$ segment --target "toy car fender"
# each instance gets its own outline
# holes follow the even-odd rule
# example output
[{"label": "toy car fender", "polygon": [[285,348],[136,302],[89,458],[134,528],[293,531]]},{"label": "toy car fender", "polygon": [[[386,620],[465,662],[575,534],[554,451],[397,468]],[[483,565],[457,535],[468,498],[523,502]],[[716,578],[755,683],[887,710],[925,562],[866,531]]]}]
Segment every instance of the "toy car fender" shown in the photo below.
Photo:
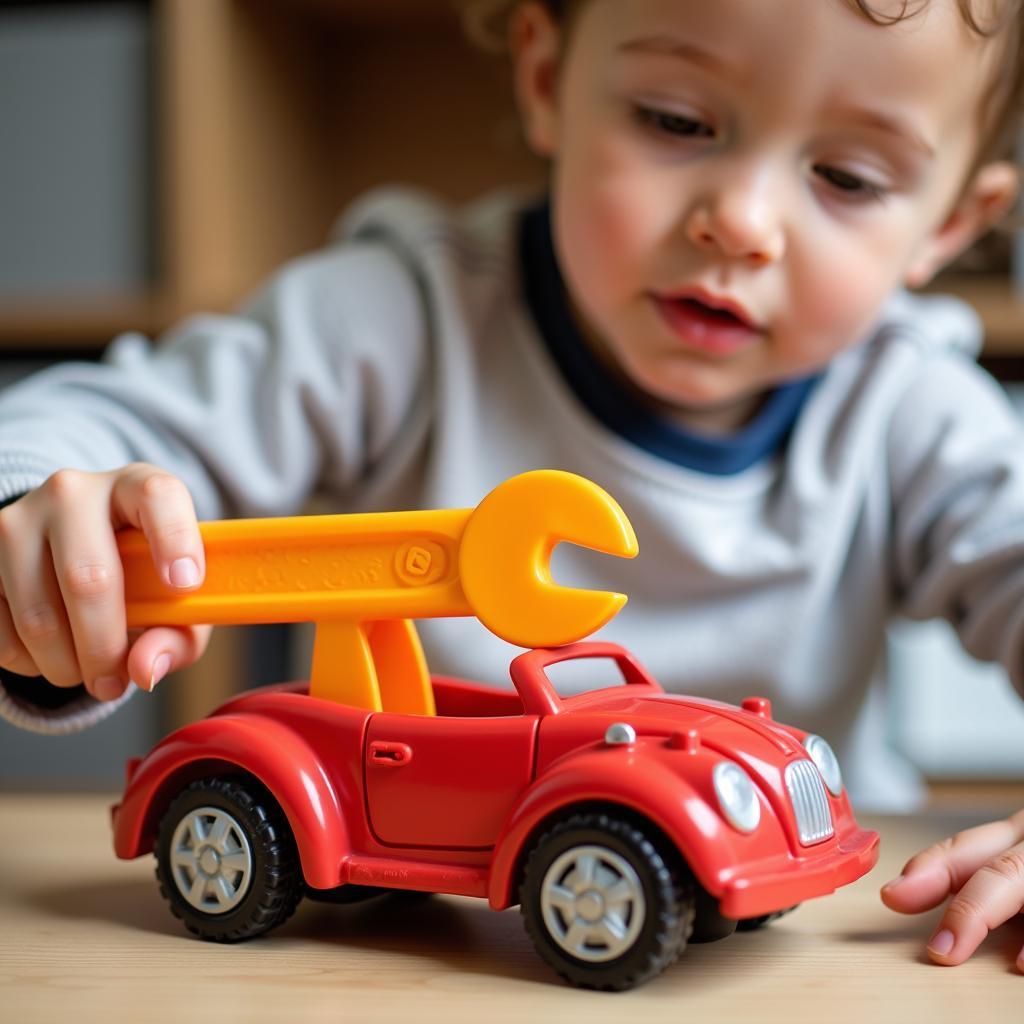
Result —
[{"label": "toy car fender", "polygon": [[218,762],[228,766],[231,772],[247,771],[269,791],[290,820],[306,881],[315,888],[329,888],[338,884],[339,862],[351,847],[338,798],[316,753],[292,730],[272,720],[258,715],[221,714],[189,725],[172,734],[138,766],[127,787],[122,803],[114,809],[116,856],[128,859],[152,851],[159,820],[171,799],[190,781],[216,771]]},{"label": "toy car fender", "polygon": [[[520,804],[514,809],[495,847],[496,853],[492,863],[488,896],[491,907],[502,910],[519,900],[515,888],[522,857],[545,822],[569,814],[574,808],[587,805],[616,805],[655,825],[690,865],[699,882],[713,894],[720,892],[719,870],[735,862],[734,839],[742,839],[724,823],[720,813],[693,783],[659,759],[660,750],[649,757],[650,746],[664,747],[667,740],[654,738],[641,740],[629,748],[594,747],[591,751],[568,755],[525,794]],[[716,758],[709,750],[677,755],[707,761],[706,773],[690,760],[690,775],[705,774],[709,777]],[[773,818],[764,824],[778,833]],[[642,766],[639,771],[632,770],[639,762]]]}]

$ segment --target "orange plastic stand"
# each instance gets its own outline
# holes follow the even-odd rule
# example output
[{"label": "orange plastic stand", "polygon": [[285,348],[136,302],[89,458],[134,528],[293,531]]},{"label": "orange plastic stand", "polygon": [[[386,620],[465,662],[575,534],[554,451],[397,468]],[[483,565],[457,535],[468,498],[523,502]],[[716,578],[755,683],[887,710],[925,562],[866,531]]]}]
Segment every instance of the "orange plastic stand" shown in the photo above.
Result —
[{"label": "orange plastic stand", "polygon": [[562,540],[623,558],[637,555],[636,537],[622,509],[604,490],[582,477],[556,470],[537,470],[500,483],[475,509],[353,514],[208,522],[199,524],[206,552],[207,574],[201,588],[183,595],[172,591],[156,573],[144,535],[133,529],[117,535],[124,568],[129,628],[159,625],[253,623],[312,621],[317,624],[310,692],[319,697],[370,708],[432,715],[434,707],[428,672],[412,619],[473,615],[500,638],[522,647],[550,647],[575,642],[603,626],[627,602],[624,594],[566,588],[552,581],[550,553]]}]

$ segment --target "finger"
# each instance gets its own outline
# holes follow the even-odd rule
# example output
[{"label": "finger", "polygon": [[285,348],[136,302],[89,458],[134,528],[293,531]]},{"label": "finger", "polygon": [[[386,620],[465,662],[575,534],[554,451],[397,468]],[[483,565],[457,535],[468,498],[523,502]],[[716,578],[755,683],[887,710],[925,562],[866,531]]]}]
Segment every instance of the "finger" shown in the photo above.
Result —
[{"label": "finger", "polygon": [[1024,904],[1024,842],[1004,850],[982,865],[951,900],[928,946],[928,953],[934,961],[946,965],[960,964],[970,957],[991,930],[1018,914]]},{"label": "finger", "polygon": [[15,628],[9,607],[5,598],[0,597],[0,666],[16,674],[24,676],[37,676],[42,674],[21,641]]},{"label": "finger", "polygon": [[111,496],[113,512],[120,522],[138,527],[144,532],[158,573],[168,585],[177,589],[193,589],[201,584],[205,574],[205,561],[202,541],[191,496],[183,483],[168,473],[147,464],[138,464],[118,473]]},{"label": "finger", "polygon": [[16,503],[4,510],[3,537],[0,543],[0,573],[13,625],[18,638],[40,673],[52,684],[64,687],[77,685],[82,679],[60,590],[54,570],[48,541],[36,523],[25,526],[24,515],[36,515],[26,501]]},{"label": "finger", "polygon": [[66,505],[55,510],[49,529],[49,539],[55,573],[72,633],[78,663],[88,691],[100,699],[108,700],[121,696],[128,684],[126,665],[127,642],[122,569],[110,520],[107,490],[99,491],[90,480],[90,487],[79,487],[72,509]]},{"label": "finger", "polygon": [[1024,838],[1024,811],[1007,819],[971,828],[933,845],[908,861],[899,877],[886,884],[881,891],[881,899],[891,909],[903,913],[919,913],[937,906],[951,893],[958,892],[970,877],[985,863]]},{"label": "finger", "polygon": [[201,655],[205,649],[212,631],[210,626],[189,627],[156,627],[144,631],[131,647],[128,656],[128,673],[140,688],[151,691],[162,678],[170,673],[193,664]]}]

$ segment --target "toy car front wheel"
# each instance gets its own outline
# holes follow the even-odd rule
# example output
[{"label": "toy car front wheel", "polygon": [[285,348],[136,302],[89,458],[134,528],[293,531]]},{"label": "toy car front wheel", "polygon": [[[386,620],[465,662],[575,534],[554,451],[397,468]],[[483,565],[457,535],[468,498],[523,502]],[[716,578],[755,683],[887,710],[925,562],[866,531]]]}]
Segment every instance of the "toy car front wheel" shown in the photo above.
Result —
[{"label": "toy car front wheel", "polygon": [[682,951],[693,924],[694,899],[691,881],[671,856],[664,856],[640,825],[607,813],[579,813],[566,818],[538,839],[527,861],[520,896],[525,925],[540,955],[565,979],[577,986],[610,990],[626,990],[663,971]]},{"label": "toy car front wheel", "polygon": [[171,804],[161,822],[156,843],[157,879],[173,913],[197,936],[211,941],[234,942],[258,936],[281,923],[294,912],[302,893],[302,881],[294,839],[282,811],[264,790],[248,780],[213,777],[191,783]]}]

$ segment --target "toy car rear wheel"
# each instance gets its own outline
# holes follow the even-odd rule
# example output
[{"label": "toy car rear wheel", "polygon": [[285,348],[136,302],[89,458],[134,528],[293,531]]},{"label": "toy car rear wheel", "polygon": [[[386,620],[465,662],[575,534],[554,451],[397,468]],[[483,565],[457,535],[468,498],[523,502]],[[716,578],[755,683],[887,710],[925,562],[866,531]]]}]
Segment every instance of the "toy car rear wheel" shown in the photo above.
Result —
[{"label": "toy car rear wheel", "polygon": [[567,981],[580,987],[625,991],[661,972],[681,953],[694,923],[694,899],[691,878],[674,857],[664,854],[642,825],[611,813],[576,813],[557,823],[537,840],[526,862],[520,897],[525,926],[540,955]]},{"label": "toy car rear wheel", "polygon": [[156,877],[174,915],[182,920],[188,930],[207,941],[236,942],[255,937],[282,923],[293,913],[301,897],[303,885],[294,838],[284,814],[271,797],[255,783],[245,779],[214,777],[193,782],[174,799],[160,823],[156,845]]}]

